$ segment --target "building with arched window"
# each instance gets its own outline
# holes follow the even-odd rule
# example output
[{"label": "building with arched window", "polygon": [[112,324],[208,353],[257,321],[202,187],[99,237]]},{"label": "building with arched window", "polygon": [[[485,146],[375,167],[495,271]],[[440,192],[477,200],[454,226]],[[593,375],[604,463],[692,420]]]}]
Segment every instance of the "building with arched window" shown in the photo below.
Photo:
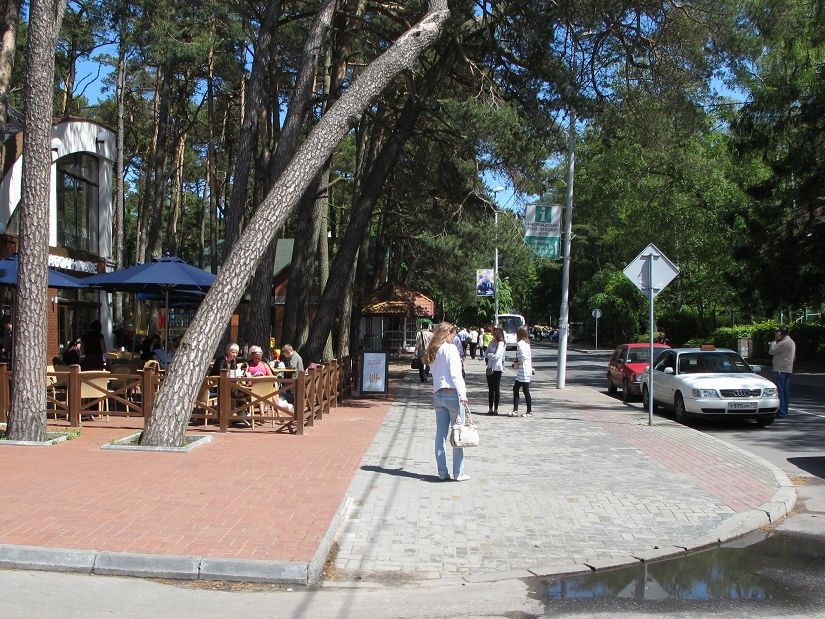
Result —
[{"label": "building with arched window", "polygon": [[[105,127],[92,121],[75,118],[65,118],[55,121],[52,130],[52,178],[50,202],[49,249],[49,266],[76,276],[101,272],[112,257],[112,213],[113,165],[115,157],[115,133]],[[112,333],[111,312],[105,293],[91,290],[50,290],[48,358],[61,353],[63,343],[82,334],[93,319],[101,320],[105,337]],[[2,179],[0,183],[0,258],[10,255],[17,251],[19,228],[19,205],[21,196],[23,131],[21,125],[9,122],[3,149]],[[0,314],[12,314],[14,289],[0,287]]]}]

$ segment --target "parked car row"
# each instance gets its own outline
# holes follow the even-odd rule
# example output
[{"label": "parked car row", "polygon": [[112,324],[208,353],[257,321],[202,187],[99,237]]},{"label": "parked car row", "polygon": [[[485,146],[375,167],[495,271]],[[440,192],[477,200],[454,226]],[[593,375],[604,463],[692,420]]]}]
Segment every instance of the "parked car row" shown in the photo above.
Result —
[{"label": "parked car row", "polygon": [[607,372],[608,392],[614,395],[621,386],[625,403],[631,396],[641,394],[645,407],[649,406],[651,397],[654,411],[660,407],[672,410],[676,421],[687,423],[692,417],[715,418],[751,418],[762,426],[773,424],[779,405],[777,389],[773,382],[759,375],[760,367],[750,365],[735,351],[705,346],[698,348],[671,348],[662,344],[654,346],[654,358],[651,382],[649,344],[623,344],[616,349],[609,363]]}]

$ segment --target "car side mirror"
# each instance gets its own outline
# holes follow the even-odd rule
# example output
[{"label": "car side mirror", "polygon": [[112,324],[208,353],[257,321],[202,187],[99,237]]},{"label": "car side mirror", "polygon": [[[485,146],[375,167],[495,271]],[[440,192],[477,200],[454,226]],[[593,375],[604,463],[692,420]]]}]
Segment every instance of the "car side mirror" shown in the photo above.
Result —
[{"label": "car side mirror", "polygon": [[674,369],[671,367],[667,367],[663,369],[665,374],[670,374],[670,375],[674,374]]},{"label": "car side mirror", "polygon": [[764,370],[763,369],[761,365],[751,365],[751,367],[755,374],[756,373],[760,373]]}]

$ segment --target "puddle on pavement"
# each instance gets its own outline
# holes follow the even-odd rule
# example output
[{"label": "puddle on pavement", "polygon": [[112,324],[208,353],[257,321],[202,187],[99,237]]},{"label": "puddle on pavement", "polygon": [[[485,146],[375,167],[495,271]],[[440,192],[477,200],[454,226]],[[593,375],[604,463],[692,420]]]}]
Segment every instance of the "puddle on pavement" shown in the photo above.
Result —
[{"label": "puddle on pavement", "polygon": [[767,606],[813,610],[825,610],[825,538],[790,533],[758,531],[712,549],[676,558],[637,565],[627,568],[554,578],[537,578],[529,582],[530,589],[538,599],[545,603],[550,614],[562,613],[630,609],[656,612],[694,609],[763,607]]}]

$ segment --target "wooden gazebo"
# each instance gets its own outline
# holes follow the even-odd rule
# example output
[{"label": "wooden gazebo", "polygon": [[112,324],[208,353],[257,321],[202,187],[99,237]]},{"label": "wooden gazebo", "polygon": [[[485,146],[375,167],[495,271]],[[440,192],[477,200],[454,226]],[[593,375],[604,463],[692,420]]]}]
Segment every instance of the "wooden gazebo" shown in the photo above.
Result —
[{"label": "wooden gazebo", "polygon": [[435,313],[435,300],[419,292],[411,290],[399,284],[388,283],[376,290],[368,300],[362,311],[366,324],[363,330],[365,349],[382,350],[396,353],[411,352],[415,342],[415,336],[424,318],[432,318]]}]

